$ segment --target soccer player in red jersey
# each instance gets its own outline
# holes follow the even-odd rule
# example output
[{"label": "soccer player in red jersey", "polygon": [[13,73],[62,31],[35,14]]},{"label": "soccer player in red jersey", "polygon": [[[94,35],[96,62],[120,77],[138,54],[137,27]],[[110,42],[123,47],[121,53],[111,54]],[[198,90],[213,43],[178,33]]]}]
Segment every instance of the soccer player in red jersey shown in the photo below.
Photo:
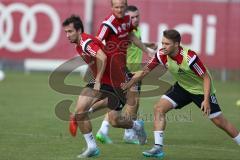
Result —
[{"label": "soccer player in red jersey", "polygon": [[130,81],[121,88],[127,89],[133,84],[140,80],[145,76],[158,65],[165,67],[173,76],[177,82],[161,97],[159,101],[154,107],[154,132],[155,144],[152,149],[143,152],[143,156],[161,158],[164,156],[163,147],[163,133],[165,129],[166,125],[166,113],[172,109],[180,109],[185,106],[192,102],[196,104],[203,112],[215,125],[223,130],[235,141],[240,145],[240,134],[233,124],[230,123],[223,115],[215,95],[215,90],[210,74],[207,69],[203,64],[195,52],[189,49],[180,46],[181,37],[178,31],[174,30],[165,30],[163,33],[162,45],[162,49],[159,50],[152,59],[147,66],[145,66],[143,70],[136,73]]},{"label": "soccer player in red jersey", "polygon": [[[87,149],[77,157],[80,158],[85,158],[99,155],[99,150],[92,134],[92,128],[88,112],[91,107],[98,101],[102,101],[102,106],[108,106],[109,110],[120,110],[125,103],[125,95],[120,87],[116,89],[114,86],[115,84],[111,82],[111,78],[107,68],[109,63],[107,60],[109,56],[104,53],[104,46],[101,41],[94,37],[85,33],[81,19],[78,17],[73,15],[65,20],[63,23],[64,30],[70,42],[76,44],[76,49],[79,54],[82,58],[90,67],[94,77],[94,82],[90,81],[87,85],[81,92],[79,97],[77,103],[75,110],[75,114],[70,116],[70,124],[69,128],[72,135],[75,137],[78,126],[85,139],[87,144]],[[143,129],[142,124],[137,121],[133,121],[118,115],[111,116],[109,113],[110,117],[115,117],[111,122],[112,126],[122,128],[132,128],[141,136]]]},{"label": "soccer player in red jersey", "polygon": [[[127,0],[111,0],[111,5],[112,13],[105,18],[101,25],[97,35],[97,38],[101,40],[101,41],[105,41],[105,52],[108,58],[107,68],[111,76],[111,80],[116,88],[120,88],[120,85],[126,81],[127,77],[126,78],[127,70],[126,63],[127,49],[130,43],[134,42],[133,43],[143,51],[149,54],[153,53],[137,38],[133,32],[134,27],[132,23],[130,15],[125,15],[125,10],[127,6]],[[114,117],[120,114],[118,111],[111,111],[111,115],[116,115],[111,117],[107,114],[96,136],[97,140],[98,140],[104,143],[112,143],[111,139],[108,136],[109,125]],[[127,99],[126,108],[130,107],[130,108],[135,106],[135,101],[131,100],[132,99]],[[134,117],[136,113],[132,113],[133,115],[129,114],[129,118]],[[143,121],[142,122],[143,125]]]}]

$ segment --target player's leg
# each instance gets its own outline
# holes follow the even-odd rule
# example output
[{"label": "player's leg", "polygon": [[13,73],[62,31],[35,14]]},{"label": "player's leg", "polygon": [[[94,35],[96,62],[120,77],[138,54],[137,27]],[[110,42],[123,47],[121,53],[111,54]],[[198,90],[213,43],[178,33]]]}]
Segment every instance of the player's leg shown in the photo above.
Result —
[{"label": "player's leg", "polygon": [[[76,136],[77,130],[78,127],[82,126],[84,126],[80,124],[83,123],[84,120],[80,120],[83,118],[87,116],[87,110],[90,106],[92,101],[93,101],[93,96],[89,95],[93,92],[92,90],[88,88],[84,88],[81,93],[78,99],[74,114],[70,115],[70,127],[69,125],[70,133],[73,135],[71,136]],[[89,128],[85,130],[82,131],[84,132],[88,132],[92,129]],[[77,117],[79,118],[79,122],[78,123],[77,121]],[[79,126],[78,124],[79,123]],[[81,128],[80,129],[81,131]]]},{"label": "player's leg", "polygon": [[[98,131],[96,135],[96,139],[102,143],[107,144],[112,144],[113,142],[109,136],[109,134],[108,136],[110,124],[109,121],[108,114],[105,114],[104,120],[102,122],[101,126]],[[97,105],[99,105],[98,103]]]},{"label": "player's leg", "polygon": [[239,132],[234,125],[227,120],[223,115],[224,114],[222,114],[218,115],[218,116],[211,119],[212,122],[218,127],[226,132],[239,146],[240,144],[240,134]]},{"label": "player's leg", "polygon": [[112,126],[116,128],[118,128],[133,129],[135,131],[138,138],[140,145],[145,144],[147,136],[146,137],[146,133],[144,129],[144,122],[141,120],[134,120],[130,119],[124,115],[123,114],[122,115],[120,110],[118,110],[116,109],[109,112],[108,113],[109,121]]},{"label": "player's leg", "polygon": [[[116,128],[124,128],[129,130],[133,130],[133,131],[135,135],[135,130],[137,129],[139,130],[143,128],[143,124],[140,124],[140,122],[130,118],[129,115],[125,116],[122,115],[120,109],[116,109],[118,110],[110,110],[108,114],[104,116],[106,117],[105,118],[96,136],[96,139],[103,143],[111,144],[112,142],[113,141],[109,138],[108,133],[109,129],[109,125],[110,125]],[[137,141],[138,145],[140,143],[138,137],[137,136]],[[136,124],[136,126],[134,129],[133,125]],[[141,143],[142,145],[142,142]]]},{"label": "player's leg", "polygon": [[110,123],[112,127],[117,128],[132,128],[133,125],[132,120],[131,120],[127,117],[123,116],[121,110],[112,110],[108,112],[109,123]]},{"label": "player's leg", "polygon": [[[126,108],[125,113],[125,115],[127,119],[131,119],[136,120],[137,116],[138,104],[138,94],[140,93],[132,92],[127,94],[127,103],[126,103],[124,108]],[[110,144],[112,143],[112,141],[109,136],[108,137],[110,123],[109,122],[108,114],[106,114],[104,120],[103,120],[100,128],[98,131],[97,136],[96,134],[96,139],[103,143]],[[131,134],[131,136],[134,136],[135,133],[134,130],[130,129],[126,129],[129,134]],[[95,108],[94,110],[100,106],[102,106],[101,102],[97,102],[93,107],[90,108]],[[139,143],[137,140],[136,143]]]},{"label": "player's leg", "polygon": [[139,120],[134,120],[130,119],[124,115],[121,115],[120,112],[124,106],[125,108],[126,102],[126,95],[122,89],[120,88],[114,88],[113,96],[109,97],[109,107],[112,111],[108,113],[110,123],[113,127],[120,128],[130,129],[130,128],[134,129],[136,133],[139,140],[140,144],[145,144],[146,138],[146,133],[144,129],[144,122]]},{"label": "player's leg", "polygon": [[90,88],[86,87],[87,88],[84,88],[79,97],[77,103],[75,110],[75,117],[76,119],[80,130],[83,134],[91,132],[92,130],[91,122],[89,121],[89,117],[88,112],[90,107],[99,99],[100,95],[100,93],[98,93]]},{"label": "player's leg", "polygon": [[[211,111],[209,117],[214,124],[218,127],[223,130],[240,145],[240,134],[236,127],[225,118],[222,113],[216,97],[214,93],[213,95],[210,96],[210,102]],[[197,95],[192,95],[193,101],[200,109],[202,101],[204,100],[204,96],[202,94],[201,96]]]},{"label": "player's leg", "polygon": [[90,88],[84,88],[79,97],[77,103],[75,110],[75,114],[74,118],[76,119],[77,123],[78,126],[81,132],[82,133],[87,144],[87,148],[84,152],[79,155],[78,154],[78,158],[83,158],[95,156],[99,154],[99,150],[97,146],[94,138],[92,132],[92,126],[90,120],[89,121],[88,111],[91,105],[97,101],[100,93],[95,92],[95,91]]},{"label": "player's leg", "polygon": [[[139,106],[139,96],[140,90],[137,88],[135,88],[139,86],[134,86],[128,91],[127,96],[127,102],[124,108],[125,108],[125,110],[124,112],[126,117],[133,120],[137,120],[137,114]],[[134,130],[132,129],[125,129],[123,139],[126,143],[135,144],[139,144],[139,142],[136,134]]]},{"label": "player's leg", "polygon": [[[96,112],[100,112],[104,109],[105,116],[103,121],[102,122],[101,126],[98,131],[96,135],[96,139],[102,143],[107,144],[111,144],[113,143],[109,136],[108,135],[110,124],[108,118],[108,114],[106,112],[110,111],[108,109],[105,111],[106,108],[108,105],[108,98],[106,98],[97,102],[93,105],[92,106],[90,109],[93,114]],[[107,106],[105,107],[103,106]]]},{"label": "player's leg", "polygon": [[164,156],[163,147],[163,135],[166,125],[166,113],[172,109],[173,109],[173,105],[172,102],[167,99],[163,97],[159,100],[159,101],[154,107],[154,147],[149,150],[144,151],[143,154],[144,156],[149,157],[153,157],[160,158]]},{"label": "player's leg", "polygon": [[[104,90],[104,94],[103,95],[108,98],[107,99],[108,109],[109,107],[111,108],[110,111],[113,110],[117,109],[115,108],[120,108],[121,111],[121,107],[117,106],[120,105],[121,105],[120,100],[118,96],[118,93],[114,93],[119,89],[112,88],[114,87],[107,85],[102,85],[102,90]],[[100,141],[102,143],[111,144],[112,142],[112,141],[108,135],[110,123],[109,124],[108,114],[106,114],[104,120],[102,122],[101,126],[98,131],[96,135],[96,139]],[[98,108],[96,107],[101,106],[100,102],[96,102],[98,103],[94,104],[93,108]],[[126,94],[122,95],[124,99],[125,99]]]},{"label": "player's leg", "polygon": [[[96,139],[103,143],[112,143],[111,139],[108,136],[108,130],[109,124],[116,128],[122,128],[129,129],[133,129],[134,131],[137,130],[140,132],[140,130],[143,130],[143,126],[142,122],[134,120],[133,120],[127,116],[121,114],[122,104],[117,104],[120,105],[116,108],[117,107],[110,107],[115,109],[110,109],[107,116],[105,116],[105,120],[103,121],[101,126],[96,136]],[[100,105],[100,102],[96,102],[98,103],[94,104],[94,108],[98,105]],[[118,101],[115,96],[111,101]],[[106,121],[107,121],[107,123],[103,123]],[[144,143],[146,141],[145,139]],[[140,142],[141,144],[143,143],[141,142]]]},{"label": "player's leg", "polygon": [[163,145],[164,131],[166,127],[166,113],[172,109],[177,108],[179,109],[190,103],[192,101],[189,98],[188,92],[187,92],[176,83],[176,84],[169,89],[160,99],[158,103],[154,106],[154,135],[155,143],[152,149],[143,152],[143,155],[147,157],[153,157],[162,158],[164,155],[163,149]]},{"label": "player's leg", "polygon": [[[127,93],[126,99],[127,99],[125,107],[124,107],[125,109],[124,114],[125,112],[125,116],[127,116],[131,119],[136,120],[137,118],[137,114],[139,106],[139,101],[140,91],[136,89],[136,87],[134,86],[130,88],[130,89]],[[126,106],[127,105],[129,106]]]},{"label": "player's leg", "polygon": [[[107,109],[108,103],[108,99],[106,98],[102,98],[105,96],[101,96],[101,100],[99,100],[95,102],[91,106],[88,110],[88,114],[91,119],[98,116],[106,114],[106,112],[109,110]],[[104,143],[113,143],[110,141],[112,140],[107,137],[109,136],[100,135],[95,137],[97,138],[95,139],[99,140]],[[108,132],[109,125],[108,121],[106,121],[107,123],[108,124],[104,123],[103,124],[100,130],[102,130],[103,133]],[[106,92],[104,91],[109,89],[105,87],[107,86],[102,84],[101,87],[101,93]],[[89,83],[87,86],[87,87],[92,89],[94,87],[94,83]],[[86,123],[88,123],[87,120]],[[74,126],[73,124],[72,126]]]}]

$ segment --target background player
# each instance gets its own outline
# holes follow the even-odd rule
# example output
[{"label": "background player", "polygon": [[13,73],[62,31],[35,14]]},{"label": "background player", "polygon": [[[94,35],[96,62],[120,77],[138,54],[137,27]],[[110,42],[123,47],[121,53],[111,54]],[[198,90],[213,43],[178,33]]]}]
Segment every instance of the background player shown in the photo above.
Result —
[{"label": "background player", "polygon": [[[127,51],[127,67],[129,71],[129,77],[133,77],[131,76],[137,71],[141,70],[142,66],[143,57],[143,53],[141,49],[137,47],[134,43],[131,43],[128,48]],[[129,117],[135,120],[137,119],[137,114],[139,106],[139,98],[141,87],[141,82],[135,85],[137,86],[132,87],[131,91],[127,93],[127,95],[128,103],[132,103],[132,107],[126,107],[125,112]],[[131,20],[132,20],[132,24],[134,27],[133,31],[132,31],[136,37],[140,40],[141,40],[141,31],[139,26],[140,18],[140,13],[137,7],[133,5],[129,5],[126,9],[125,14],[130,16]],[[131,129],[125,129],[124,136],[123,138],[126,143],[139,144],[139,142],[135,132]],[[157,49],[157,45],[153,43],[144,43],[144,45],[155,50]],[[110,126],[107,118],[106,117],[102,124],[102,125],[104,129],[104,125]],[[105,142],[110,143],[113,141],[109,138],[107,138]],[[108,130],[105,130],[104,134],[108,135]],[[148,55],[151,56],[153,55]]]},{"label": "background player", "polygon": [[[133,31],[134,27],[132,24],[130,16],[124,14],[127,6],[127,0],[111,0],[112,13],[108,16],[107,16],[100,27],[97,37],[102,41],[106,42],[105,52],[109,57],[108,61],[111,77],[111,81],[116,82],[114,85],[117,89],[121,84],[127,80],[126,75],[127,70],[126,69],[126,58],[128,45],[133,42],[137,46],[142,50],[150,55],[153,52],[146,48],[146,46],[134,35]],[[111,117],[106,116],[96,136],[97,140],[98,140],[104,143],[112,143],[111,139],[108,137],[109,121],[111,124]],[[133,108],[136,102],[128,99],[126,104],[126,108]],[[113,111],[112,110],[113,114],[118,115],[122,112]],[[135,116],[135,112],[134,115],[128,115],[131,117]]]}]

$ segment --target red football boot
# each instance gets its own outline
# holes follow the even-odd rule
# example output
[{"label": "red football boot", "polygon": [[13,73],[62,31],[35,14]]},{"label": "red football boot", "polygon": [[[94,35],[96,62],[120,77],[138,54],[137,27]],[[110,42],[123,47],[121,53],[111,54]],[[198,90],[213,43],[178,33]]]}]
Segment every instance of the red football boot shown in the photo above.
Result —
[{"label": "red football boot", "polygon": [[72,136],[75,137],[77,133],[78,125],[75,117],[74,114],[72,114],[70,115],[69,126],[69,130]]}]

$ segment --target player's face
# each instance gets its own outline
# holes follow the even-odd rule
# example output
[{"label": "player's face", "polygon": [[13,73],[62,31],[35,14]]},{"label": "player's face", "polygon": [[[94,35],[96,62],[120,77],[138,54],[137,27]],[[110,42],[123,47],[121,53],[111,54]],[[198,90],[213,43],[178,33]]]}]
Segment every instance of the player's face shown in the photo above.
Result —
[{"label": "player's face", "polygon": [[179,44],[178,42],[174,42],[170,39],[167,38],[163,36],[162,41],[162,48],[165,55],[174,55],[178,49]]},{"label": "player's face", "polygon": [[69,24],[69,25],[64,27],[64,30],[68,39],[71,43],[76,43],[77,44],[79,42],[80,38],[80,32],[75,29],[73,23]]},{"label": "player's face", "polygon": [[123,18],[125,14],[126,4],[126,0],[112,0],[112,11],[114,15],[118,18]]},{"label": "player's face", "polygon": [[133,12],[131,11],[126,12],[126,15],[129,15],[131,17],[132,23],[134,27],[138,27],[140,19],[140,15],[138,10]]}]

